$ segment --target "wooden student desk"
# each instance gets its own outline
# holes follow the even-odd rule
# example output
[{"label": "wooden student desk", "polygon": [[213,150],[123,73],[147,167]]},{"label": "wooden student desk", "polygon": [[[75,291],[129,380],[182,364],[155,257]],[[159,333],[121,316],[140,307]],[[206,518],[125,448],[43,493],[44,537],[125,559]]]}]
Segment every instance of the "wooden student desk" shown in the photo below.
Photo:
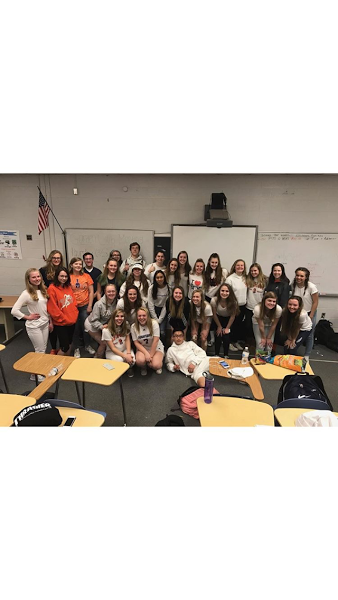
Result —
[{"label": "wooden student desk", "polygon": [[11,310],[18,298],[18,296],[2,296],[2,302],[0,302],[0,324],[4,324],[5,328],[5,342],[9,341],[15,334],[15,330],[13,317],[11,314]]},{"label": "wooden student desk", "polygon": [[204,402],[204,397],[202,396],[197,399],[197,404],[201,426],[204,427],[252,427],[256,425],[274,426],[273,410],[271,406],[263,402],[239,398],[219,396],[214,396],[212,402],[208,404]]},{"label": "wooden student desk", "polygon": [[[24,408],[32,404],[29,398],[30,397],[11,394],[0,394],[0,427],[10,427],[13,423],[14,416]],[[72,427],[98,427],[102,425],[105,419],[104,416],[98,413],[81,409],[77,409],[73,407],[57,407],[62,417],[62,422],[59,427],[62,427],[68,417],[77,417]]]},{"label": "wooden student desk", "polygon": [[[240,380],[244,382],[250,387],[253,397],[257,400],[263,400],[264,396],[262,388],[258,377],[255,371],[252,376]],[[232,379],[232,381],[236,381],[236,379],[232,378],[228,375],[228,369],[224,369],[219,363],[220,360],[223,360],[219,357],[210,357],[209,362],[209,371],[212,375],[216,375],[222,377]],[[229,368],[239,367],[244,366],[241,364],[241,360],[225,359],[229,364]],[[247,366],[251,366],[249,363]]]},{"label": "wooden student desk", "polygon": [[[274,413],[276,418],[282,427],[295,427],[295,422],[300,415],[306,412],[309,412],[313,409],[297,408],[277,408]],[[332,413],[338,417],[338,412]]]},{"label": "wooden student desk", "polygon": [[[254,363],[254,359],[250,359],[250,364],[253,368],[263,379],[272,380],[283,380],[286,375],[291,375],[296,373],[296,371],[282,367],[270,364],[257,365]],[[313,376],[313,371],[309,363],[307,363],[305,371]]]},{"label": "wooden student desk", "polygon": [[[55,382],[57,382],[55,393],[55,396],[57,396],[59,380],[61,376],[73,361],[76,360],[73,356],[63,356],[29,352],[24,356],[13,364],[13,368],[16,370],[37,375],[42,375],[46,377],[46,379],[38,385],[37,377],[36,381],[37,386],[30,392],[29,396],[38,400],[50,389]],[[53,367],[57,367],[62,364],[63,366],[56,375],[47,377]]]},{"label": "wooden student desk", "polygon": [[[121,378],[124,373],[129,369],[129,365],[127,363],[105,359],[93,358],[80,358],[74,360],[67,370],[62,374],[62,380],[78,382],[82,382],[82,388],[83,406],[85,406],[85,383],[92,383],[106,386],[110,386],[118,380],[119,382],[122,407],[125,427],[127,424],[124,401],[124,396]],[[114,369],[110,370],[106,369],[103,365],[107,363],[112,365]]]}]

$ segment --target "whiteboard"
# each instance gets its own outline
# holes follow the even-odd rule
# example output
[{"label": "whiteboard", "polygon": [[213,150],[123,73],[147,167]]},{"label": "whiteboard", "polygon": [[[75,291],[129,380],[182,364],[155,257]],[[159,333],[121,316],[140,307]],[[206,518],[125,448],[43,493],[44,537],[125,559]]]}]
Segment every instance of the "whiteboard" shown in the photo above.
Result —
[{"label": "whiteboard", "polygon": [[237,226],[226,228],[207,227],[206,225],[195,226],[181,225],[172,225],[172,246],[173,250],[172,254],[175,258],[181,250],[187,251],[192,268],[197,258],[203,258],[206,264],[209,257],[212,253],[218,253],[221,260],[221,265],[229,271],[233,263],[238,259],[242,259],[246,262],[247,268],[255,261],[257,226]]},{"label": "whiteboard", "polygon": [[272,263],[279,262],[284,265],[287,277],[293,282],[295,270],[300,266],[308,268],[311,274],[310,279],[318,288],[320,294],[334,295],[338,294],[337,260],[338,250],[338,233],[333,233],[329,234],[323,233],[284,233],[260,232],[258,235],[258,242],[257,261],[262,267],[263,271],[266,275],[270,274]]},{"label": "whiteboard", "polygon": [[127,258],[130,254],[129,246],[131,242],[138,242],[141,247],[141,253],[147,264],[153,262],[154,235],[154,231],[152,230],[95,229],[74,229],[66,229],[66,238],[68,257],[69,262],[75,256],[81,257],[86,252],[91,252],[94,256],[94,265],[101,270],[108,257],[111,250],[116,249],[120,251],[123,259]]}]

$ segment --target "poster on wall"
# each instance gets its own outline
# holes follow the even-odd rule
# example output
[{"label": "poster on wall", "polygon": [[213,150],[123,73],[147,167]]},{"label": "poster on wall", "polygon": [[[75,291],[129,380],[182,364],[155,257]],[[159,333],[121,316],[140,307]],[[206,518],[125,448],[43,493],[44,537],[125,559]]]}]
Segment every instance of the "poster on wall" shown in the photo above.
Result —
[{"label": "poster on wall", "polygon": [[20,239],[19,231],[0,231],[0,259],[12,259],[17,260],[22,258]]}]

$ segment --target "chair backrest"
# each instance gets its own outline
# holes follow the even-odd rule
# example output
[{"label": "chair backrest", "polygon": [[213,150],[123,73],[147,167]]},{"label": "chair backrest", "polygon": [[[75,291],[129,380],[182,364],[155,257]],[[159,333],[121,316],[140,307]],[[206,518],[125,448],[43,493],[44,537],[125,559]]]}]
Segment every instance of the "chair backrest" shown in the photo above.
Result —
[{"label": "chair backrest", "polygon": [[286,399],[279,403],[276,408],[300,408],[320,410],[332,410],[326,402],[318,400],[306,398],[298,399],[300,398],[294,398],[290,399]]}]

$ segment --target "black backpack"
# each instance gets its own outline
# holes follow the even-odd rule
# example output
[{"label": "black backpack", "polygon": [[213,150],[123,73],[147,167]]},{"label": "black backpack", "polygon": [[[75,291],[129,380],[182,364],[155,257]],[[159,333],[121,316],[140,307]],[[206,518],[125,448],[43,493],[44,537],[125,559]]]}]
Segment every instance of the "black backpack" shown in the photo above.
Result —
[{"label": "black backpack", "polygon": [[332,327],[332,323],[328,320],[324,319],[320,319],[317,324],[315,328],[314,335],[315,342],[323,345],[327,346],[327,343],[332,336],[335,336],[335,333]]},{"label": "black backpack", "polygon": [[159,421],[154,425],[156,426],[185,426],[183,419],[179,416],[175,415],[167,415],[165,418]]},{"label": "black backpack", "polygon": [[307,373],[303,374],[299,373],[285,376],[282,384],[279,390],[277,405],[287,399],[309,399],[318,400],[326,403],[331,411],[333,410],[331,403],[325,391],[321,377],[317,375],[311,375]]}]

